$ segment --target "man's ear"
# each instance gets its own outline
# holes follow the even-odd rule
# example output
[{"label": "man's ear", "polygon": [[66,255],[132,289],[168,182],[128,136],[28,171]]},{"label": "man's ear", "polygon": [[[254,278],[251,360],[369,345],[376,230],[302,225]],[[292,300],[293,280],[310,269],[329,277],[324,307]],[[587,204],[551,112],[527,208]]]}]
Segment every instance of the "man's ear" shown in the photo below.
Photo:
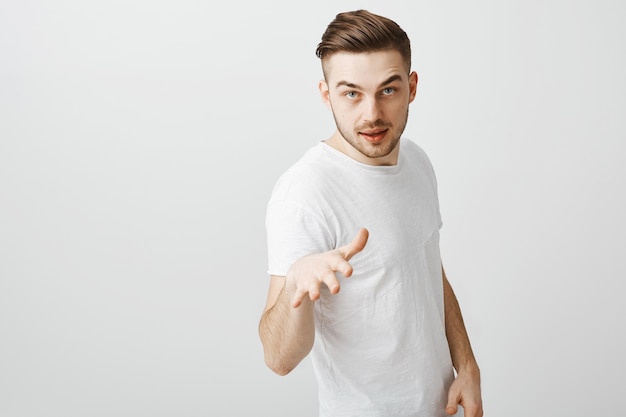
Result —
[{"label": "man's ear", "polygon": [[415,98],[417,90],[418,78],[418,74],[414,71],[409,74],[409,78],[410,96],[409,102],[412,102]]},{"label": "man's ear", "polygon": [[325,80],[320,80],[318,86],[318,87],[322,100],[327,106],[330,110],[331,107],[329,95],[329,90],[328,85]]}]

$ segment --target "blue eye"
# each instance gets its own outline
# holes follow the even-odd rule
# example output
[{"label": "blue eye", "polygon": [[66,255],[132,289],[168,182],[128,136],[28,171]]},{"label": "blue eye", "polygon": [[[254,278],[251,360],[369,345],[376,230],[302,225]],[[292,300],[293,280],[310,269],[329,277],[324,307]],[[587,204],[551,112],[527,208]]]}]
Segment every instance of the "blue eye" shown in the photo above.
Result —
[{"label": "blue eye", "polygon": [[390,87],[383,89],[383,95],[388,95],[392,94],[397,90],[394,88]]},{"label": "blue eye", "polygon": [[345,93],[346,97],[348,97],[350,99],[356,99],[358,97],[358,93],[354,91],[347,91],[349,92]]}]

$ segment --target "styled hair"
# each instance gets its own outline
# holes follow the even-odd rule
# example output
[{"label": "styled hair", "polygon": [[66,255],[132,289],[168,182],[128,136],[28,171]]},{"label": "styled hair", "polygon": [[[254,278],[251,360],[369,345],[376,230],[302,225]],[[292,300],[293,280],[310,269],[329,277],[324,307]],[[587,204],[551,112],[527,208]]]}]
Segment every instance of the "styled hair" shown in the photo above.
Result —
[{"label": "styled hair", "polygon": [[357,11],[339,13],[326,29],[316,50],[316,54],[323,62],[333,54],[339,52],[359,53],[392,50],[399,51],[409,70],[411,66],[411,52],[410,41],[405,31],[395,22],[385,17],[374,14],[366,10],[355,10]]}]

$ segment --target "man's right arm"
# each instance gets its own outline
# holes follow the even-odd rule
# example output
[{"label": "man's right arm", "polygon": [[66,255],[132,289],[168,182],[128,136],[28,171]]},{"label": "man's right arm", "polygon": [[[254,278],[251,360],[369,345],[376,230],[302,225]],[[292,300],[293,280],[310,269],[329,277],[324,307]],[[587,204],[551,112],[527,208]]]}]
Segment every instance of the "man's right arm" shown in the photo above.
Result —
[{"label": "man's right arm", "polygon": [[293,289],[288,289],[286,283],[286,277],[280,276],[271,276],[267,304],[259,325],[259,334],[264,348],[265,362],[270,369],[280,375],[285,375],[295,368],[298,364],[311,350],[314,338],[313,301],[305,298],[299,308],[292,308]]},{"label": "man's right arm", "polygon": [[315,332],[313,314],[313,305],[320,295],[320,288],[322,284],[327,286],[331,294],[336,294],[340,288],[335,272],[340,272],[346,277],[351,276],[353,271],[348,261],[365,247],[369,234],[367,229],[361,229],[351,243],[336,249],[322,253],[305,256],[296,261],[289,269],[286,276],[271,276],[267,303],[259,325],[259,333],[264,349],[265,361],[269,368],[280,375],[285,375],[295,368],[310,351],[313,345]]}]

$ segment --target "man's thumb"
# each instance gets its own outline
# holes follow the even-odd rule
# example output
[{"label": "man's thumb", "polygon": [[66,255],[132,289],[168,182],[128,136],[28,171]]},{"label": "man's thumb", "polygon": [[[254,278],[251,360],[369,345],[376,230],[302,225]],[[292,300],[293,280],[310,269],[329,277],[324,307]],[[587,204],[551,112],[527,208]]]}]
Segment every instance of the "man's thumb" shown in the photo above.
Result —
[{"label": "man's thumb", "polygon": [[458,410],[458,406],[453,403],[448,403],[448,404],[446,407],[446,413],[449,415],[454,415],[456,414]]},{"label": "man's thumb", "polygon": [[365,228],[361,228],[357,234],[354,238],[349,244],[339,248],[339,250],[343,257],[348,261],[357,253],[363,250],[368,240],[369,235],[369,231]]}]

